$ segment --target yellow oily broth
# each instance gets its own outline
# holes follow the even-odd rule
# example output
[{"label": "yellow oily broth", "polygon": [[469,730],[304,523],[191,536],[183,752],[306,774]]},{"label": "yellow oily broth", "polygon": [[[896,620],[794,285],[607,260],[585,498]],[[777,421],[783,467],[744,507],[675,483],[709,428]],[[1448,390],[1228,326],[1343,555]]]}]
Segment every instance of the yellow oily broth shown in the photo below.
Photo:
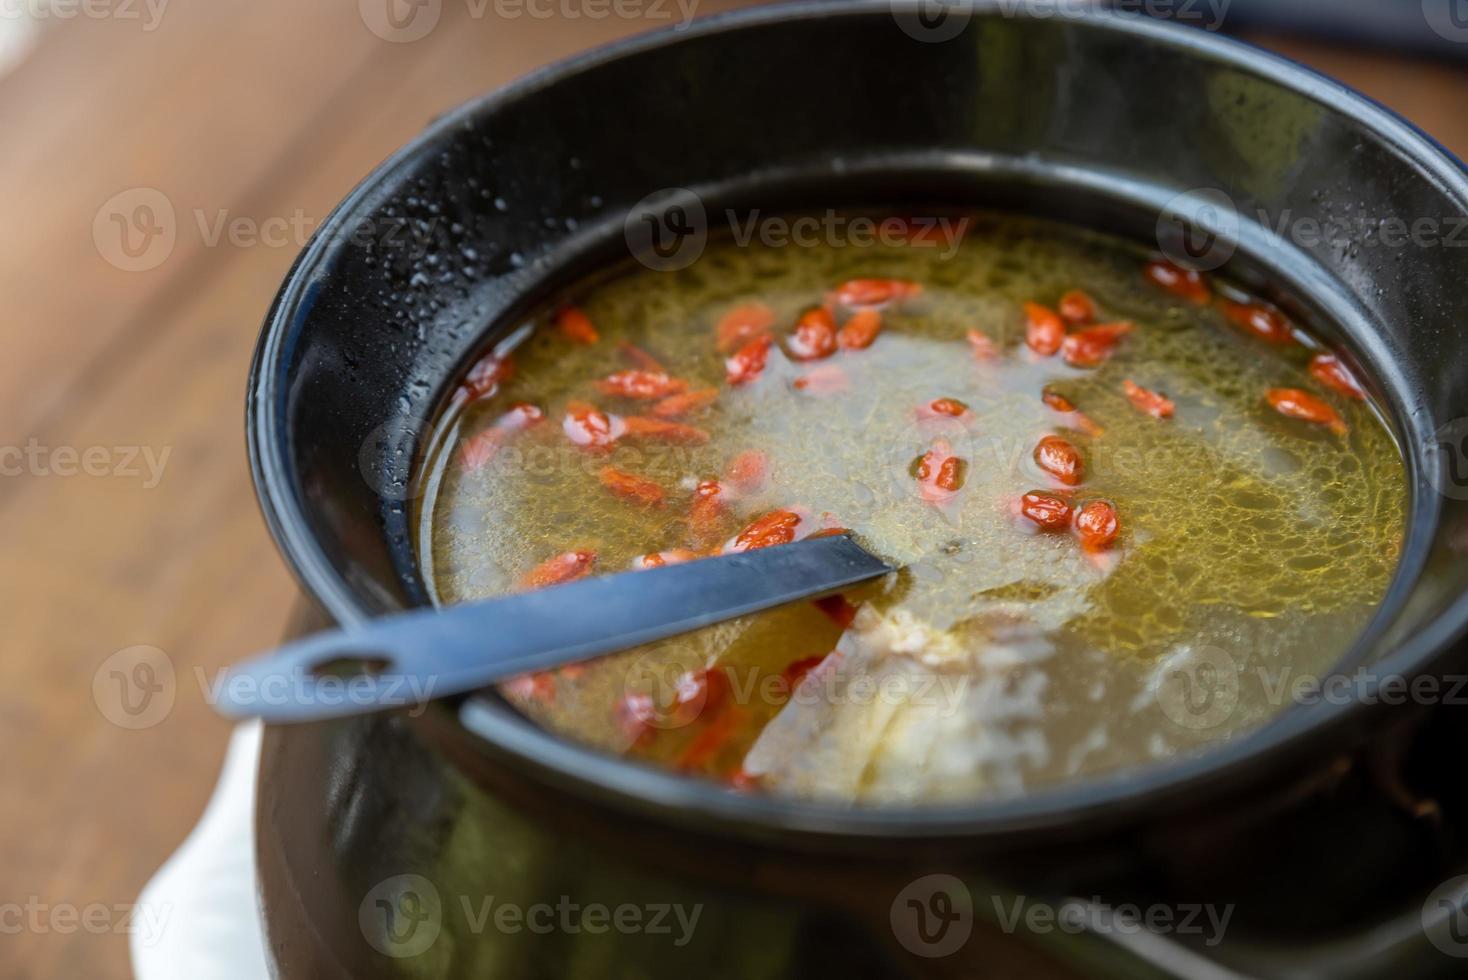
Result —
[{"label": "yellow oily broth", "polygon": [[[866,593],[868,613],[902,614],[957,643],[972,659],[938,668],[941,679],[979,682],[941,722],[896,705],[819,708],[821,732],[876,731],[889,739],[850,777],[769,778],[772,791],[860,800],[959,798],[1002,793],[1172,755],[1236,733],[1280,710],[1263,678],[1326,671],[1364,625],[1388,585],[1405,520],[1405,468],[1391,436],[1370,405],[1323,392],[1306,373],[1307,347],[1274,348],[1241,334],[1213,307],[1190,306],[1144,280],[1145,253],[1116,239],[1042,222],[978,214],[954,255],[944,246],[777,248],[717,241],[689,269],[663,273],[632,266],[585,285],[572,296],[601,332],[597,345],[573,345],[551,328],[533,330],[514,352],[518,371],[498,395],[444,418],[437,491],[420,515],[425,566],[442,603],[502,594],[539,561],[575,547],[596,551],[598,572],[623,571],[641,554],[690,545],[686,506],[696,481],[720,476],[732,455],[757,448],[771,460],[771,486],[732,505],[722,531],[729,536],[767,510],[797,506],[853,529],[866,546],[907,566],[902,574]],[[667,728],[631,747],[614,707],[629,691],[665,690],[679,670],[717,665],[731,669],[741,723],[732,741],[695,769],[722,777],[741,763],[763,725],[788,707],[770,680],[792,661],[830,652],[842,633],[828,617],[804,604],[621,655],[545,681],[552,697],[511,697],[535,719],[578,740],[672,763],[708,728],[707,720]],[[757,298],[776,310],[778,336],[840,281],[866,276],[914,279],[924,292],[884,312],[884,330],[871,348],[801,365],[774,348],[759,382],[730,389],[712,339],[718,318],[735,303]],[[647,407],[598,393],[594,380],[629,366],[616,352],[623,340],[652,352],[672,375],[721,392],[713,407],[686,420],[713,434],[706,446],[662,446],[626,439],[604,456],[571,445],[559,425],[569,399],[630,416]],[[1010,509],[1019,493],[1049,485],[1029,455],[1039,437],[1058,432],[1081,448],[1087,476],[1076,499],[1107,498],[1118,508],[1124,532],[1110,562],[1092,562],[1069,535],[1029,534]],[[1071,287],[1087,290],[1106,319],[1137,324],[1103,366],[1077,369],[1024,348],[1022,301],[1052,303]],[[1201,726],[1159,708],[1160,671],[1199,655],[1238,669],[1237,706]],[[461,471],[454,442],[484,429],[516,402],[532,402],[548,414],[474,474]],[[940,435],[968,462],[957,505],[942,511],[918,499],[910,465]],[[1290,386],[1321,392],[1351,426],[1348,436],[1274,414],[1261,399],[1266,388]],[[596,473],[609,464],[657,482],[668,494],[664,507],[641,508],[606,492]],[[1176,401],[1176,418],[1160,422],[1133,409],[1120,390],[1127,377]],[[1098,438],[1073,430],[1039,398],[1044,386],[1064,394],[1104,430]],[[915,408],[941,396],[965,401],[973,419],[919,423]],[[845,391],[823,394],[792,387],[796,376],[833,364],[846,376]],[[988,333],[1002,354],[994,364],[973,357],[964,335],[973,327]],[[923,779],[890,773],[893,758],[908,759]]]}]

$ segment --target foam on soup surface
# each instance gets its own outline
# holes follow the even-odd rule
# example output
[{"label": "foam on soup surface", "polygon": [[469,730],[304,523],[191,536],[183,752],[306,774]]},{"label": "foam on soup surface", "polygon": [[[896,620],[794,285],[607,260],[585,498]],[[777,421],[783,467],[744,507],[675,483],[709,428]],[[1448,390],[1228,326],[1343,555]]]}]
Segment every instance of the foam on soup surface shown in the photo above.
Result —
[{"label": "foam on soup surface", "polygon": [[1298,678],[1324,675],[1361,629],[1386,590],[1405,528],[1405,469],[1392,436],[1345,366],[1273,307],[1111,238],[1043,222],[976,214],[931,227],[893,222],[886,245],[800,247],[717,241],[690,268],[668,273],[632,265],[585,284],[514,332],[463,379],[424,475],[420,557],[439,601],[450,603],[847,529],[865,546],[904,567],[880,584],[817,604],[804,603],[505,686],[507,697],[540,723],[571,738],[728,783],[732,790],[862,802],[938,801],[1018,793],[1042,784],[1161,759],[1230,737],[1285,709]]}]

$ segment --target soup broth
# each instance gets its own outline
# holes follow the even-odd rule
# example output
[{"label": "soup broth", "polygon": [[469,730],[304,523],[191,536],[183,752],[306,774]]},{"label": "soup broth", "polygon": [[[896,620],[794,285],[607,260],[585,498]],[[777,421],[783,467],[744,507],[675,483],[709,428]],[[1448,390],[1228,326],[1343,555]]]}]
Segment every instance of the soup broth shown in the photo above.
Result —
[{"label": "soup broth", "polygon": [[885,244],[800,247],[716,240],[691,267],[668,273],[631,264],[585,284],[528,320],[471,370],[439,424],[419,516],[421,562],[437,600],[446,603],[842,530],[902,569],[878,584],[818,603],[803,603],[504,686],[507,697],[538,722],[569,737],[726,783],[733,790],[875,804],[989,797],[1168,757],[1234,736],[1286,708],[1292,681],[1326,674],[1367,622],[1389,584],[1406,520],[1405,467],[1390,432],[1345,366],[1280,312],[1219,279],[1193,275],[1116,238],[1033,220],[978,213],[931,224],[891,220]]}]

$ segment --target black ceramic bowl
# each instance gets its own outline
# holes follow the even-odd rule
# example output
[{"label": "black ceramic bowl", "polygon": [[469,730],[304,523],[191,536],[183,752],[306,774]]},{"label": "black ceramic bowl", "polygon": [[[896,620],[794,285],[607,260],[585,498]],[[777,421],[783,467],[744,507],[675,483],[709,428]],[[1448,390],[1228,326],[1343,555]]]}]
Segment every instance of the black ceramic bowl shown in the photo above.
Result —
[{"label": "black ceramic bowl", "polygon": [[[1468,177],[1433,141],[1355,93],[1289,62],[1208,33],[1121,15],[1014,17],[980,3],[935,22],[900,4],[852,2],[763,8],[625,42],[544,70],[442,117],[350,194],[298,260],[269,315],[252,372],[247,426],[256,482],[267,522],[311,600],[344,624],[425,601],[410,545],[410,466],[451,378],[497,329],[559,285],[628,252],[632,228],[687,188],[709,212],[860,204],[982,206],[1041,213],[1155,242],[1183,191],[1212,187],[1229,195],[1238,218],[1219,223],[1229,275],[1264,284],[1279,303],[1344,347],[1375,381],[1410,465],[1412,515],[1398,579],[1349,663],[1408,677],[1453,669],[1468,610],[1461,444],[1468,407],[1468,263],[1452,237],[1468,209]],[[1416,918],[1430,873],[1360,848],[1343,863],[1330,835],[1304,832],[1323,791],[1350,780],[1348,760],[1410,737],[1431,713],[1369,696],[1295,707],[1267,727],[1194,758],[1069,784],[998,802],[905,811],[825,807],[740,795],[598,754],[540,731],[492,694],[434,705],[426,711],[270,730],[261,777],[258,831],[263,901],[272,950],[281,976],[658,975],[962,974],[975,969],[1105,973],[1128,957],[1165,957],[1176,972],[1200,954],[1267,972],[1284,941],[1339,967],[1445,963],[1415,929],[1362,947],[1327,943],[1363,911],[1346,898],[1361,878]],[[991,895],[1237,901],[1230,943],[1208,948],[1184,935],[1140,951],[1116,935],[1016,935],[995,918]],[[489,895],[502,902],[702,903],[700,926],[683,946],[655,932],[512,931],[472,915]],[[948,958],[900,920],[904,908],[942,911],[929,880],[917,906],[903,888],[933,871],[962,879],[978,925]],[[1436,245],[1375,242],[1369,229],[1349,245],[1282,238],[1270,229],[1280,215],[1338,225],[1346,218],[1436,221]],[[1409,854],[1438,850],[1403,816],[1400,835]]]}]

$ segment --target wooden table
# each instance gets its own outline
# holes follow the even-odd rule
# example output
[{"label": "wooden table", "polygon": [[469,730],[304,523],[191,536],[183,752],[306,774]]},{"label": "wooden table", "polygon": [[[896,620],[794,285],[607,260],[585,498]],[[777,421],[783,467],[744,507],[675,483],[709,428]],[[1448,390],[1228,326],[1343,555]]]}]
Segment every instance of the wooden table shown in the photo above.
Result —
[{"label": "wooden table", "polygon": [[[476,5],[445,3],[437,29],[410,44],[385,41],[366,28],[352,0],[216,2],[178,0],[151,30],[145,20],[79,18],[47,23],[35,52],[0,82],[0,181],[6,189],[6,234],[0,237],[5,357],[0,357],[0,445],[28,451],[22,474],[0,478],[0,588],[8,627],[0,641],[0,730],[6,793],[0,807],[0,903],[55,910],[127,903],[195,821],[209,793],[229,729],[207,709],[198,677],[276,639],[295,591],[258,518],[243,455],[242,408],[246,367],[266,305],[310,229],[361,176],[445,108],[547,61],[623,34],[664,25],[649,20],[472,17]],[[1468,75],[1458,69],[1283,42],[1292,55],[1349,81],[1401,111],[1460,153],[1468,153],[1468,117],[1462,110]],[[66,925],[65,911],[39,928],[0,933],[0,976],[103,978],[128,975],[125,936]],[[157,647],[174,669],[173,706],[160,722],[134,731],[107,694],[107,658],[135,644]],[[177,233],[170,252],[150,251],[138,203],[158,202],[160,193],[174,213]],[[110,212],[134,218],[134,256],[122,250]],[[165,462],[160,479],[150,479],[140,449]],[[735,4],[703,0],[700,15]]]}]

